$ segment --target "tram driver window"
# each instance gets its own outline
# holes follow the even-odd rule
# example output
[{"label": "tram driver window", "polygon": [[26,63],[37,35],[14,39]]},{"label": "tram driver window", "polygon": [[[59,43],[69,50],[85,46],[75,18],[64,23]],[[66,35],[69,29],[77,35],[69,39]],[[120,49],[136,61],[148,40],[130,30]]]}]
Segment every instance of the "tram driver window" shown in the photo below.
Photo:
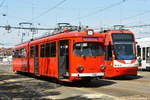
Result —
[{"label": "tram driver window", "polygon": [[89,57],[103,56],[104,55],[104,51],[101,44],[100,43],[88,42],[86,43],[76,43],[74,46],[74,52],[76,56]]}]

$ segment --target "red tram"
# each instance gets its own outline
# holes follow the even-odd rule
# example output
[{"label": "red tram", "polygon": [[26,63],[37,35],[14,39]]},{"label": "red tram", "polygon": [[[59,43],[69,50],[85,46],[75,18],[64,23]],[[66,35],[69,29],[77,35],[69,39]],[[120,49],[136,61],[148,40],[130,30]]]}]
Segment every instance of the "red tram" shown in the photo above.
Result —
[{"label": "red tram", "polygon": [[66,30],[66,31],[59,34],[57,34],[33,40],[29,42],[18,45],[14,47],[13,64],[12,63],[13,69],[13,71],[31,73],[40,76],[45,76],[57,78],[58,80],[65,81],[71,81],[87,79],[91,79],[97,77],[103,77],[104,75],[104,67],[105,69],[104,63],[105,59],[104,48],[104,35],[102,35],[90,29],[88,29],[82,32],[70,32]]},{"label": "red tram", "polygon": [[104,77],[113,77],[120,76],[133,75],[137,75],[138,65],[138,63],[136,59],[136,44],[134,36],[134,35],[135,34],[128,30],[106,30],[106,31],[102,33],[105,34],[105,44],[106,48],[105,50],[106,54],[105,65],[106,67],[105,72],[106,76]]}]

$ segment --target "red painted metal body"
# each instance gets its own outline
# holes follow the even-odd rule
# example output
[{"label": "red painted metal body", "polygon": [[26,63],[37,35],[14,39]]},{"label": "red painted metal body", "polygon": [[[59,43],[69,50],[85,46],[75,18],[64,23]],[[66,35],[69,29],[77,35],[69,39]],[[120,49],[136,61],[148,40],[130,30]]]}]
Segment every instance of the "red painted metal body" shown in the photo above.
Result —
[{"label": "red painted metal body", "polygon": [[28,53],[29,46],[28,48],[28,43],[24,43],[26,44],[19,45],[15,48],[22,50],[20,49],[25,48],[26,50],[26,56],[22,57],[20,57],[19,53],[17,58],[16,56],[15,59],[12,60],[12,65],[14,70],[26,72],[30,71],[29,70],[29,66],[28,68],[29,62],[28,64],[28,59],[29,51]]},{"label": "red painted metal body", "polygon": [[[54,35],[35,40],[31,41],[27,43],[21,44],[14,47],[14,52],[16,52],[16,51],[24,48],[26,52],[25,56],[23,57],[15,57],[14,55],[13,62],[13,70],[15,71],[19,71],[23,72],[32,73],[36,75],[43,76],[53,77],[58,79],[61,80],[65,80],[69,81],[80,80],[87,78],[90,78],[104,76],[104,73],[101,67],[104,63],[105,59],[104,55],[98,56],[79,56],[75,54],[75,44],[80,43],[98,43],[103,50],[104,48],[104,35],[94,32],[94,34],[92,35],[88,35],[86,31],[82,32],[68,32]],[[42,48],[41,45],[45,45],[49,43],[54,43],[55,41],[56,47],[55,46],[56,53],[55,51],[55,56],[51,57],[41,57],[42,53],[41,55]],[[64,66],[65,69],[62,68],[61,66],[64,59],[65,59],[65,62],[67,67]],[[80,72],[78,71],[77,68],[82,66],[85,69]],[[65,50],[65,52],[63,53],[62,54],[64,48]],[[63,73],[62,72],[64,71],[62,70],[67,70]],[[60,74],[64,74],[66,74],[64,76]],[[64,46],[65,42],[67,44]],[[65,53],[66,51],[67,53],[66,55]]]}]

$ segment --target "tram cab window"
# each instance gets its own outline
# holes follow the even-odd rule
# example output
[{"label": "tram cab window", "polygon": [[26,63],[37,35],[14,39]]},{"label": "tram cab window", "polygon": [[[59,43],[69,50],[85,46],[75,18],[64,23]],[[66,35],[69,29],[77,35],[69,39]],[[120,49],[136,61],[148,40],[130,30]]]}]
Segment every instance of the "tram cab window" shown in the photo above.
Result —
[{"label": "tram cab window", "polygon": [[86,43],[76,43],[74,46],[74,52],[76,56],[91,57],[89,56],[93,57],[98,56],[103,56],[104,55],[104,51],[100,43],[88,42]]},{"label": "tram cab window", "polygon": [[131,42],[117,43],[118,42],[114,43],[114,47],[115,59],[120,60],[130,60],[135,59],[135,51],[134,44]]}]

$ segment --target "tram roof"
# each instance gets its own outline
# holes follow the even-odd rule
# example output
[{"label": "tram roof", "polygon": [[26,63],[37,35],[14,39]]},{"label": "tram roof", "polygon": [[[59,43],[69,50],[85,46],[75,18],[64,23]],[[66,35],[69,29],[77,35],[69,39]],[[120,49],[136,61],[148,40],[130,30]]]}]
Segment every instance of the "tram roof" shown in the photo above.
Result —
[{"label": "tram roof", "polygon": [[105,30],[102,32],[100,33],[108,33],[106,34],[111,33],[109,34],[114,33],[133,33],[133,32],[129,30],[123,30],[125,29],[121,30]]},{"label": "tram roof", "polygon": [[32,44],[41,42],[55,40],[63,39],[67,38],[65,39],[69,38],[84,37],[99,37],[104,38],[104,35],[99,33],[100,32],[94,32],[94,34],[92,35],[88,35],[86,30],[82,32],[66,32],[52,35],[41,37],[40,37],[36,39],[34,39],[30,41],[28,41],[24,43],[16,45],[15,48],[17,47],[17,48],[26,46],[29,42]]},{"label": "tram roof", "polygon": [[82,32],[67,32],[54,35],[45,37],[31,41],[31,43],[40,42],[38,41],[43,41],[56,40],[68,38],[72,38],[81,37],[95,37],[99,36],[100,37],[105,37],[103,35],[97,32],[94,32],[94,35],[88,35],[86,31]]}]

